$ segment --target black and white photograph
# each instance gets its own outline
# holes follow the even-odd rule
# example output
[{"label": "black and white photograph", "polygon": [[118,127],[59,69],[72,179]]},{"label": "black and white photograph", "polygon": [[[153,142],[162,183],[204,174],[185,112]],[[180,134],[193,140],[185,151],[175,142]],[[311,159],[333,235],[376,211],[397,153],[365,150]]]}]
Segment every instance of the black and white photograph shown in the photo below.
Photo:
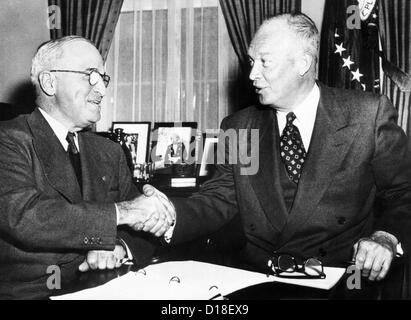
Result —
[{"label": "black and white photograph", "polygon": [[[250,318],[260,310],[273,315],[273,300],[411,300],[411,0],[0,0],[0,300],[126,300],[143,301],[131,310],[148,311],[149,318]],[[145,304],[148,299],[157,301],[153,308]]]},{"label": "black and white photograph", "polygon": [[154,134],[155,138],[152,149],[152,159],[156,169],[160,169],[178,164],[191,163],[193,162],[191,153],[195,151],[195,137],[197,125],[196,122],[180,124],[176,123],[158,122],[154,124],[155,132]]},{"label": "black and white photograph", "polygon": [[151,128],[151,122],[112,122],[112,131],[119,141],[125,151],[129,156],[134,166],[138,164],[143,164],[147,162],[149,157],[149,147]]}]

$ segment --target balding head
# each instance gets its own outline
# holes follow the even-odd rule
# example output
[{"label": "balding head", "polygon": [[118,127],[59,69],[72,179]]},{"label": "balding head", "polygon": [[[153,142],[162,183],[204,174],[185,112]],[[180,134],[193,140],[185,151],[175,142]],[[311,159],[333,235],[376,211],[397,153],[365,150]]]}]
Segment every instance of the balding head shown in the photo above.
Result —
[{"label": "balding head", "polygon": [[313,58],[314,63],[317,65],[318,61],[320,37],[319,32],[313,20],[303,13],[289,13],[275,16],[267,20],[265,20],[258,30],[253,39],[251,46],[257,41],[264,39],[264,41],[274,40],[274,35],[280,35],[285,37],[289,40],[293,40],[298,42],[302,50]]},{"label": "balding head", "polygon": [[270,105],[279,110],[292,110],[312,89],[314,85],[316,76],[316,68],[318,57],[318,50],[319,36],[317,28],[310,18],[303,14],[297,13],[295,14],[285,14],[274,17],[264,22],[257,32],[250,45],[249,52],[250,61],[252,68],[250,76],[261,103],[265,105]]},{"label": "balding head", "polygon": [[55,118],[62,123],[71,131],[78,131],[94,123],[100,119],[101,103],[106,91],[105,87],[108,83],[108,78],[105,74],[103,60],[99,52],[92,42],[84,38],[76,36],[69,36],[56,40],[50,41],[40,46],[33,60],[31,74],[31,78],[37,90],[37,104]]},{"label": "balding head", "polygon": [[40,45],[32,61],[31,74],[31,80],[37,91],[40,90],[38,80],[39,74],[43,71],[60,68],[60,66],[64,61],[63,52],[64,54],[64,48],[70,45],[70,44],[83,42],[95,47],[93,43],[87,39],[79,36],[67,36],[55,40],[51,40],[44,43]]}]

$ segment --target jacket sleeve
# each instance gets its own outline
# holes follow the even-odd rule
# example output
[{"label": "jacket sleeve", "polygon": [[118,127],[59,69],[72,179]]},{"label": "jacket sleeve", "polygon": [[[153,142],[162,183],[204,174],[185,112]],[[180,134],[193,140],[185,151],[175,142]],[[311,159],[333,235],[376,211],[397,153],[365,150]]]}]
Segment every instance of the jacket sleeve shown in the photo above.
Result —
[{"label": "jacket sleeve", "polygon": [[410,238],[409,233],[411,229],[411,156],[408,139],[403,131],[396,123],[397,115],[396,111],[390,102],[384,95],[380,100],[379,106],[376,118],[375,133],[375,153],[372,162],[372,166],[377,188],[377,202],[381,209],[380,216],[375,227],[376,229],[388,232],[396,236],[401,243],[407,247],[409,247]]},{"label": "jacket sleeve", "polygon": [[118,148],[120,156],[119,167],[119,180],[120,196],[119,201],[124,201],[131,200],[140,195],[140,193],[137,188],[133,181],[131,173],[127,163],[127,160],[122,148]]},{"label": "jacket sleeve", "polygon": [[[136,232],[126,226],[120,226],[118,229],[118,237],[125,242],[132,254],[136,267],[143,267],[148,264],[149,264],[156,247],[160,244],[157,238],[146,232]],[[119,171],[120,198],[119,201],[125,201],[133,199],[141,194],[140,193],[134,183],[133,183],[129,168],[128,168],[125,155],[121,152]]]},{"label": "jacket sleeve", "polygon": [[[217,231],[233,218],[238,212],[238,208],[236,196],[233,169],[233,165],[228,163],[229,156],[228,151],[229,149],[227,145],[230,142],[220,140],[218,150],[219,154],[224,153],[224,163],[217,163],[214,174],[211,179],[204,183],[200,191],[189,198],[172,198],[171,200],[175,206],[177,215],[175,228],[171,240],[171,244],[192,240],[209,234]],[[222,130],[226,129],[227,125],[224,119],[221,125]],[[217,159],[223,159],[220,155]]]},{"label": "jacket sleeve", "polygon": [[96,203],[83,201],[75,204],[71,203],[63,197],[53,197],[46,193],[37,186],[33,165],[33,152],[24,148],[21,143],[3,131],[0,134],[0,230],[1,238],[8,242],[17,244],[21,247],[41,251],[59,251],[68,249],[73,250],[77,249],[90,250],[112,250],[115,244],[116,232],[116,211],[113,203]]}]

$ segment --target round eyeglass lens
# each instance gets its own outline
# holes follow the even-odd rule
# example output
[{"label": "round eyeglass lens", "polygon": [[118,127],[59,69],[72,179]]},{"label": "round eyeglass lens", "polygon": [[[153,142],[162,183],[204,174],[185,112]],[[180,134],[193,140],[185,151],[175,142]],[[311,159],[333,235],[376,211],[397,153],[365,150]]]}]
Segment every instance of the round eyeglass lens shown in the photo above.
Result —
[{"label": "round eyeglass lens", "polygon": [[306,261],[304,266],[305,268],[305,273],[311,276],[317,276],[322,274],[323,270],[322,264],[319,260],[314,258],[311,258]]},{"label": "round eyeglass lens", "polygon": [[100,74],[98,72],[94,71],[93,70],[90,74],[90,78],[89,79],[90,85],[94,86],[94,85],[98,84],[97,83],[101,78]]},{"label": "round eyeglass lens", "polygon": [[286,272],[294,272],[295,270],[295,261],[293,257],[289,255],[280,255],[282,256],[278,257],[278,267],[281,271]]}]

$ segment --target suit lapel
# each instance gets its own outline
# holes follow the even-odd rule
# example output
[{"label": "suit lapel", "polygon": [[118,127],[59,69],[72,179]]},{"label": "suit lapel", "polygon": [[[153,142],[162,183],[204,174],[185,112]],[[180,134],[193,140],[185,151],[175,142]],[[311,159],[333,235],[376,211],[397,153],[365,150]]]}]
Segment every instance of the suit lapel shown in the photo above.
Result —
[{"label": "suit lapel", "polygon": [[57,137],[47,122],[41,114],[39,110],[36,109],[29,117],[27,121],[33,135],[33,143],[35,151],[44,171],[45,176],[49,183],[61,194],[71,202],[74,203],[81,201],[81,192],[73,169],[68,156]]},{"label": "suit lapel", "polygon": [[84,133],[79,133],[79,142],[81,158],[83,185],[83,197],[85,201],[104,201],[107,194],[107,189],[105,180],[109,178],[100,170],[104,166],[104,162],[99,156],[101,151],[95,141]]},{"label": "suit lapel", "polygon": [[314,214],[317,205],[332,182],[335,175],[358,132],[358,125],[348,125],[348,121],[344,114],[344,110],[337,105],[337,97],[332,96],[329,90],[320,86],[321,94],[309,150],[300,180],[293,206],[290,213],[288,223],[283,233],[283,243],[292,237],[295,230],[302,225]]},{"label": "suit lapel", "polygon": [[259,169],[257,174],[248,176],[251,184],[256,193],[265,214],[273,227],[279,231],[283,229],[288,215],[280,183],[279,172],[279,168],[278,146],[279,148],[277,121],[274,110],[267,110],[261,113],[261,117],[258,123],[253,124],[252,128],[260,128],[259,153]]}]

